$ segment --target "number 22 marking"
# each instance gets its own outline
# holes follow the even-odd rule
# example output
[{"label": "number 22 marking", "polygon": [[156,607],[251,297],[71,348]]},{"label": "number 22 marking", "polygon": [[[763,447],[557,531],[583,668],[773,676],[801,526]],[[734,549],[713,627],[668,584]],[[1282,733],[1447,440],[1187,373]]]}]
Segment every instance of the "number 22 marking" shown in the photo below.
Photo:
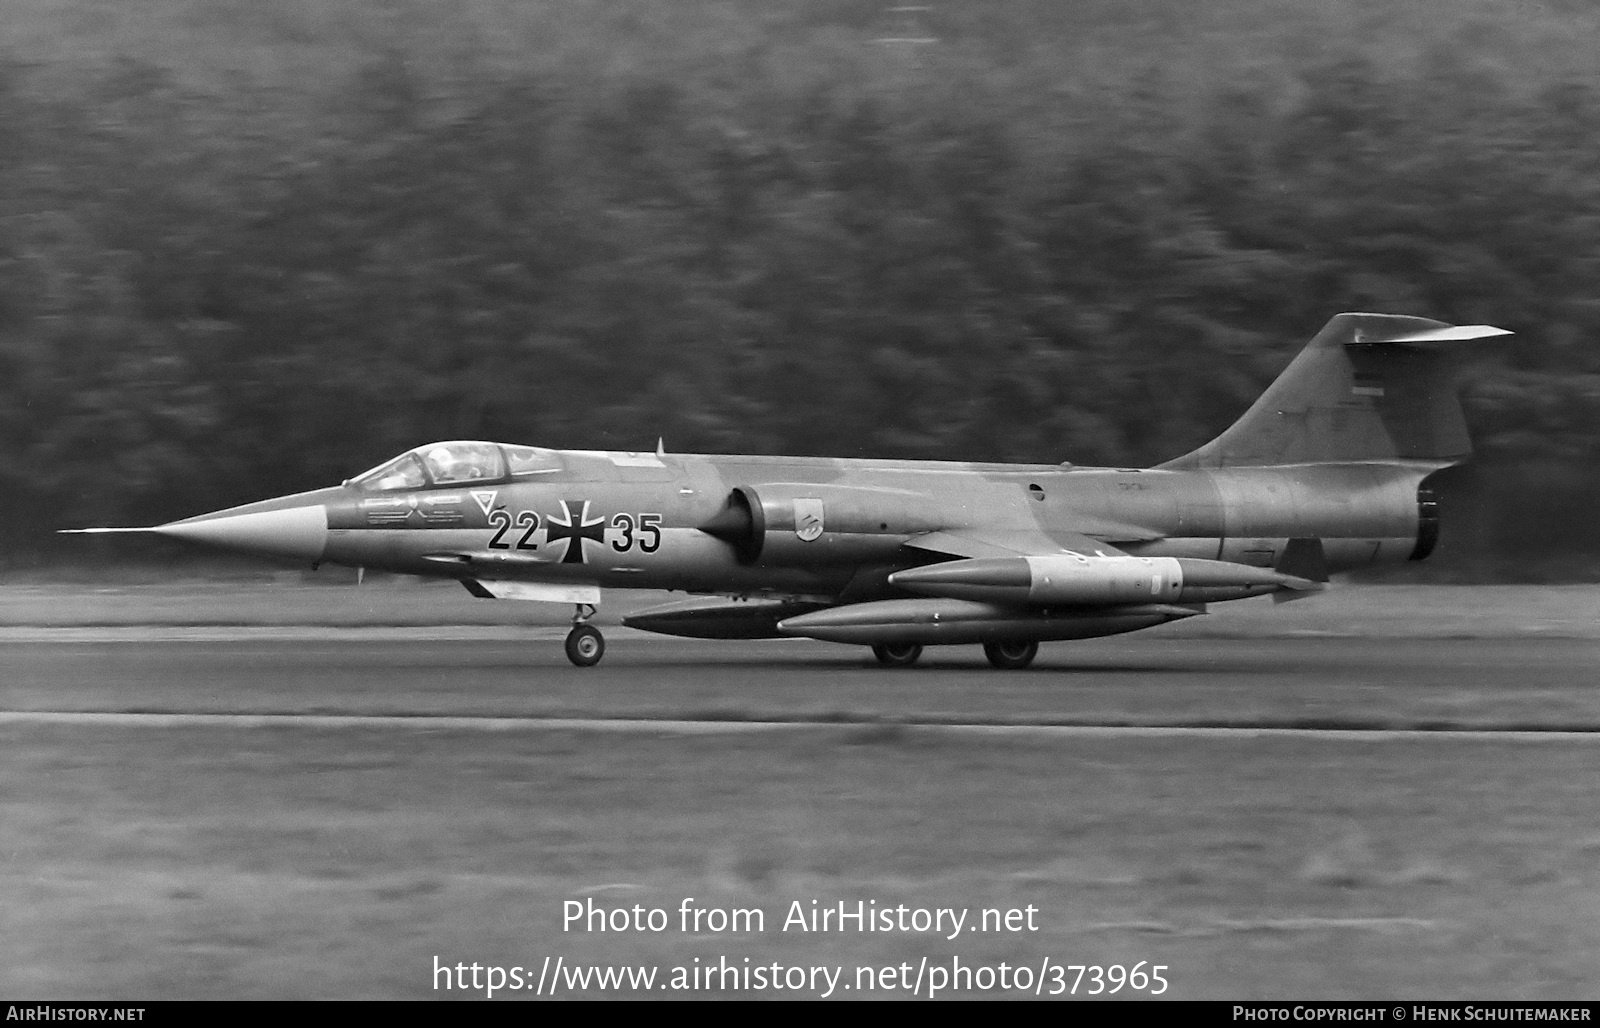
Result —
[{"label": "number 22 marking", "polygon": [[[488,515],[488,521],[498,529],[487,545],[491,549],[508,550],[513,548],[511,544],[502,541],[513,525],[513,518],[505,510],[495,510]],[[541,523],[538,514],[530,510],[525,510],[518,513],[514,523],[525,530],[515,544],[515,548],[521,550],[536,550],[538,545],[529,541]]]}]

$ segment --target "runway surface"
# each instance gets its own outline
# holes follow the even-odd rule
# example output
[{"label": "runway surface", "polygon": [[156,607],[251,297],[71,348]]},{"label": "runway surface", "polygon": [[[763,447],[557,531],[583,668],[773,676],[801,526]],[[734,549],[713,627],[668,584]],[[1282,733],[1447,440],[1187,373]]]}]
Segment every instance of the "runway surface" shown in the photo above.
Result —
[{"label": "runway surface", "polygon": [[1017,673],[991,670],[975,647],[928,649],[921,666],[882,670],[862,648],[798,641],[718,643],[662,639],[614,629],[603,664],[583,670],[567,665],[557,640],[390,640],[275,637],[197,642],[153,637],[139,642],[0,643],[0,711],[639,720],[695,722],[868,723],[1369,730],[1592,731],[1600,728],[1600,641],[1577,639],[1360,639],[1176,640],[1144,636],[1044,646],[1036,666]]},{"label": "runway surface", "polygon": [[[1600,640],[1579,638],[1370,638],[1174,639],[1156,633],[1043,647],[1037,666],[1019,673],[991,670],[976,647],[929,650],[922,667],[885,671],[863,649],[807,642],[697,643],[608,629],[609,653],[598,668],[571,668],[549,630],[525,640],[322,634],[283,628],[198,641],[164,629],[96,642],[79,637],[0,641],[0,904],[11,928],[0,940],[0,992],[41,998],[438,997],[432,962],[678,967],[728,961],[873,969],[922,960],[1167,966],[1174,998],[1592,998],[1600,935],[1600,792],[1594,786]],[[931,939],[894,933],[797,935],[779,927],[792,903],[1039,910],[1039,932]],[[568,901],[676,909],[686,902],[766,911],[766,930],[740,933],[569,932],[562,920]],[[574,986],[563,994],[605,996],[622,990]]]}]

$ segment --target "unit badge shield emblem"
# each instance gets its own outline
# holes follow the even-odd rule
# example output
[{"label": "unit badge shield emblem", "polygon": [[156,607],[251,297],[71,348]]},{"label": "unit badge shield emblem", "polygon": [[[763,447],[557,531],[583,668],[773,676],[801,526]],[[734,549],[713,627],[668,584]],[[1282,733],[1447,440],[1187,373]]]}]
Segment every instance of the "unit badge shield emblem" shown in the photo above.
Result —
[{"label": "unit badge shield emblem", "polygon": [[795,498],[794,505],[795,532],[798,538],[806,542],[814,541],[820,537],[824,530],[824,501],[819,498]]}]

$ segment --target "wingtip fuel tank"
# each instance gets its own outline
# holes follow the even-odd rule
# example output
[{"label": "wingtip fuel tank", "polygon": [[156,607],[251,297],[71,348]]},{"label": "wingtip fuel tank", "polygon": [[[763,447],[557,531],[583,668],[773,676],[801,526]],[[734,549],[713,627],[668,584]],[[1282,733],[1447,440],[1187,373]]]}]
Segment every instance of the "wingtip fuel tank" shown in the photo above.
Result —
[{"label": "wingtip fuel tank", "polygon": [[894,572],[887,580],[893,585],[916,593],[985,602],[1053,606],[1107,606],[1136,603],[1202,603],[1244,598],[1284,590],[1308,591],[1320,588],[1320,584],[1271,569],[1220,561],[1192,558],[1085,555],[1068,553],[956,560]]}]

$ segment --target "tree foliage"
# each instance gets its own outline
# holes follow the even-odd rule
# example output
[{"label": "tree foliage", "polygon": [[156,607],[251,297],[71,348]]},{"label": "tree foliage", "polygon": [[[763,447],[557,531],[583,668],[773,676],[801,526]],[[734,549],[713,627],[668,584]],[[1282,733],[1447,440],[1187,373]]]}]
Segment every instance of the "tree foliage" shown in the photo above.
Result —
[{"label": "tree foliage", "polygon": [[[54,34],[60,52],[0,59],[0,509],[23,551],[61,524],[158,520],[342,479],[392,453],[432,438],[480,437],[552,445],[727,451],[1151,464],[1199,445],[1236,416],[1333,312],[1375,310],[1502,325],[1520,333],[1508,359],[1468,383],[1469,411],[1486,470],[1473,478],[1476,542],[1502,551],[1593,546],[1567,525],[1600,500],[1600,298],[1600,75],[1574,38],[1600,27],[1588,6],[1460,4],[1442,21],[1435,5],[1368,2],[972,3],[924,14],[927,43],[894,42],[880,3],[771,0],[508,5],[482,0],[339,5],[167,1],[132,21],[121,4],[83,2],[106,20]],[[14,24],[42,31],[56,7],[31,3]],[[150,41],[187,40],[187,59]],[[99,42],[88,57],[58,41]]]}]

